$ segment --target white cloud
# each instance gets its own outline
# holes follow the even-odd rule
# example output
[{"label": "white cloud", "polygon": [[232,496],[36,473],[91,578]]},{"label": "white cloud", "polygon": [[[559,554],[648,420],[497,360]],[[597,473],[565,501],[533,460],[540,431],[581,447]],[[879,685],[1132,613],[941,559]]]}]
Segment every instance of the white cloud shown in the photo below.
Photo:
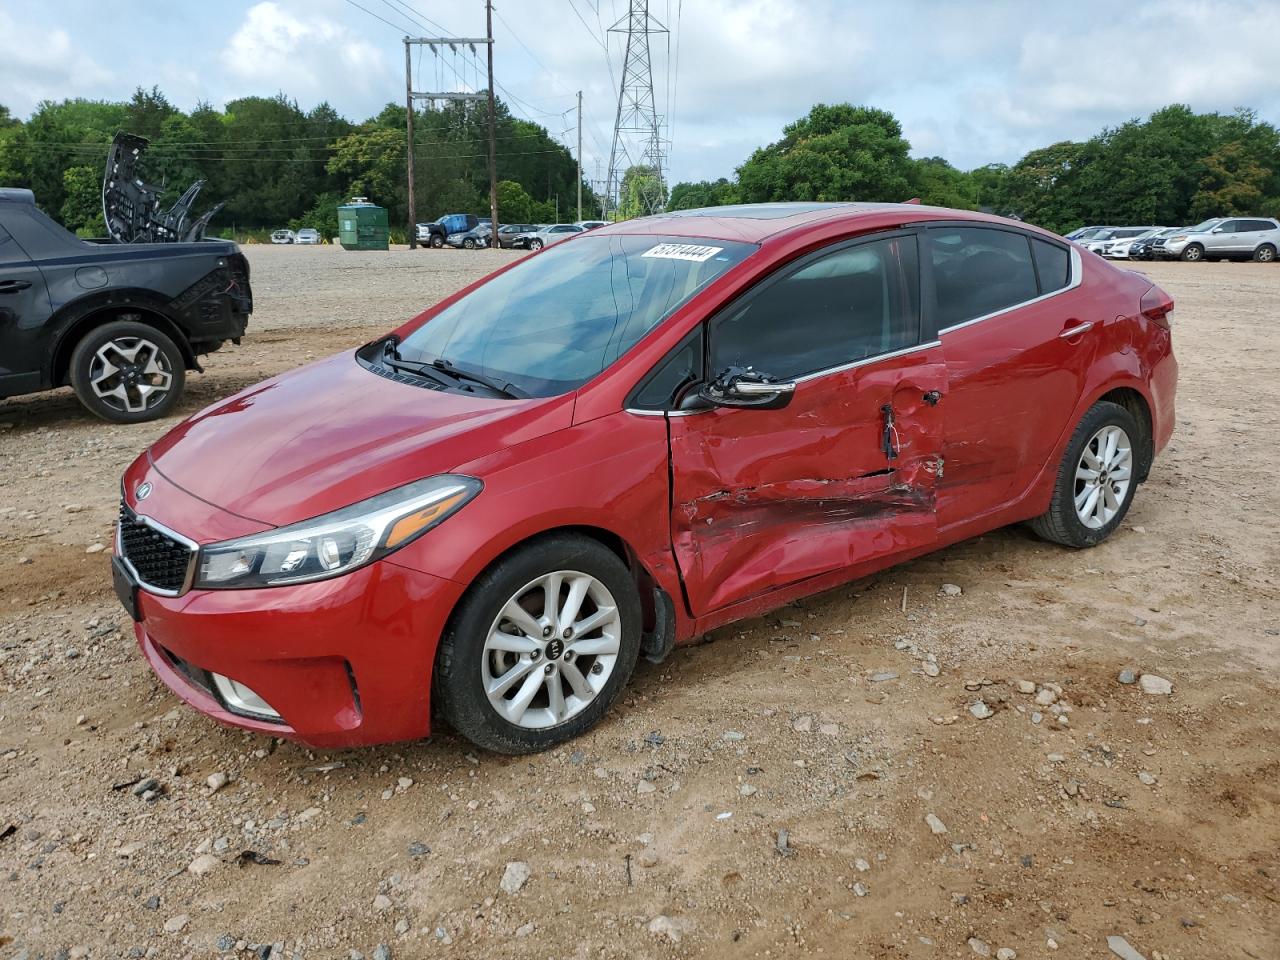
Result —
[{"label": "white cloud", "polygon": [[95,97],[94,88],[111,81],[112,75],[92,58],[74,47],[70,34],[62,28],[47,29],[27,23],[22,25],[0,10],[0,100],[17,116],[25,116],[42,100],[74,96]]},{"label": "white cloud", "polygon": [[385,102],[392,87],[388,54],[327,17],[314,15],[300,17],[269,0],[252,5],[220,55],[221,62],[245,94],[268,95],[278,89],[307,104],[326,99],[342,102],[378,96]]}]

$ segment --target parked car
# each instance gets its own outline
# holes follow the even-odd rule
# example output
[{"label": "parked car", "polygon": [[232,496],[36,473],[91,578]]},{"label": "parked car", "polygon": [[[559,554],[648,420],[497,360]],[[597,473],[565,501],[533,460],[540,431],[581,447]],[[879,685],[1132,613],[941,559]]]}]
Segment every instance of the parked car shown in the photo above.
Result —
[{"label": "parked car", "polygon": [[446,239],[446,243],[452,247],[466,249],[481,249],[488,248],[491,244],[492,231],[488,223],[481,223],[471,230],[461,233],[450,234]]},{"label": "parked car", "polygon": [[302,228],[297,231],[294,242],[297,244],[321,244],[321,239],[319,232],[314,228]]},{"label": "parked car", "polygon": [[1107,226],[1089,226],[1080,228],[1066,235],[1064,239],[1082,243],[1097,236],[1101,232],[1113,229],[1115,227]]},{"label": "parked car", "polygon": [[585,220],[583,221],[578,221],[576,225],[580,226],[587,230],[591,230],[608,225],[609,221],[597,220]]},{"label": "parked car", "polygon": [[1079,242],[1089,250],[1100,255],[1106,256],[1116,242],[1134,238],[1155,228],[1148,226],[1134,226],[1132,227],[1119,227],[1109,228],[1098,233],[1089,239]]},{"label": "parked car", "polygon": [[538,226],[531,224],[504,224],[499,227],[498,236],[499,246],[503,248],[521,248],[527,245],[528,238],[538,231]]},{"label": "parked car", "polygon": [[1159,231],[1151,235],[1135,239],[1129,249],[1129,258],[1135,260],[1155,260],[1154,248],[1157,244],[1176,234],[1187,231],[1188,227],[1170,227]]},{"label": "parked car", "polygon": [[1083,253],[1049,232],[988,215],[899,204],[736,205],[660,215],[612,225],[510,265],[358,350],[296,368],[212,405],[160,439],[127,468],[113,565],[116,587],[149,665],[182,699],[224,723],[331,748],[425,737],[436,714],[480,746],[511,754],[546,749],[591,728],[618,698],[639,656],[660,661],[676,644],[1006,524],[1027,521],[1042,538],[1073,547],[1093,547],[1114,533],[1173,430],[1177,373],[1169,326],[1173,300],[1145,277]]},{"label": "parked car", "polygon": [[116,423],[136,423],[169,415],[181,395],[187,370],[201,370],[197,357],[217,350],[228,340],[239,344],[253,308],[248,263],[235,243],[222,240],[124,244],[82,241],[37,209],[30,190],[0,188],[0,399],[71,385],[81,403],[95,415]]},{"label": "parked car", "polygon": [[1109,259],[1130,259],[1133,244],[1159,236],[1167,227],[1153,227],[1131,237],[1111,240],[1102,254]]},{"label": "parked car", "polygon": [[1188,262],[1213,261],[1224,259],[1274,262],[1280,247],[1280,221],[1268,218],[1235,217],[1231,218],[1213,218],[1167,238],[1163,244],[1157,244],[1154,249],[1157,256],[1166,259],[1180,259]]},{"label": "parked car", "polygon": [[272,232],[270,239],[272,244],[290,244],[294,243],[296,238],[294,232],[289,229],[283,229]]},{"label": "parked car", "polygon": [[567,239],[574,235],[586,232],[585,228],[576,224],[554,224],[542,228],[528,238],[525,245],[532,251],[537,251]]},{"label": "parked car", "polygon": [[448,237],[455,234],[465,233],[476,228],[479,224],[479,219],[474,214],[447,214],[430,223],[420,223],[416,224],[418,242],[427,247],[440,248],[444,246]]}]

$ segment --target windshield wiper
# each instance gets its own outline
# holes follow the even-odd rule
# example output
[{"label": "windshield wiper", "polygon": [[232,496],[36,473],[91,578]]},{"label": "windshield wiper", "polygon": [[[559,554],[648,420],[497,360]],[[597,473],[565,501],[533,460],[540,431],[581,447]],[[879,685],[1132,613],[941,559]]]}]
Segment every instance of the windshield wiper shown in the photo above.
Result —
[{"label": "windshield wiper", "polygon": [[483,386],[503,396],[513,399],[526,399],[530,395],[508,382],[504,383],[484,376],[461,369],[448,360],[439,357],[431,361],[431,366],[448,374],[460,380],[466,380]]},{"label": "windshield wiper", "polygon": [[430,364],[402,360],[395,340],[390,339],[384,344],[382,362],[385,366],[395,370],[424,376],[444,387],[451,387],[456,386],[456,382],[440,375],[435,367]]}]

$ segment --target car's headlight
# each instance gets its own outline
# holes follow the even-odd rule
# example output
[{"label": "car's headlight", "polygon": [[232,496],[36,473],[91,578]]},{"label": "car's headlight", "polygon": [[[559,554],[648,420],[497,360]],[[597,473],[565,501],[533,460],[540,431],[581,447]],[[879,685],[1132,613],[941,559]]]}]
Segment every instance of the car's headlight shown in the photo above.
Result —
[{"label": "car's headlight", "polygon": [[238,589],[295,584],[340,576],[400,549],[443,521],[476,496],[483,487],[478,479],[457,475],[440,475],[411,483],[328,514],[277,529],[201,547],[193,589]]},{"label": "car's headlight", "polygon": [[1187,235],[1176,235],[1169,238],[1168,242],[1181,241],[1187,239]]}]

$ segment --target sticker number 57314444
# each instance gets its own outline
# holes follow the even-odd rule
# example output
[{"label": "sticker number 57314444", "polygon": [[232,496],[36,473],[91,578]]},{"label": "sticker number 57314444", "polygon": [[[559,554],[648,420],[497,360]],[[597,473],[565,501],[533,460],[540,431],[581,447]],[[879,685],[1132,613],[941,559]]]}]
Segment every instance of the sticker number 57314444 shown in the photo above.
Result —
[{"label": "sticker number 57314444", "polygon": [[723,250],[723,247],[705,245],[674,243],[659,243],[643,253],[642,257],[700,262],[704,262]]}]

